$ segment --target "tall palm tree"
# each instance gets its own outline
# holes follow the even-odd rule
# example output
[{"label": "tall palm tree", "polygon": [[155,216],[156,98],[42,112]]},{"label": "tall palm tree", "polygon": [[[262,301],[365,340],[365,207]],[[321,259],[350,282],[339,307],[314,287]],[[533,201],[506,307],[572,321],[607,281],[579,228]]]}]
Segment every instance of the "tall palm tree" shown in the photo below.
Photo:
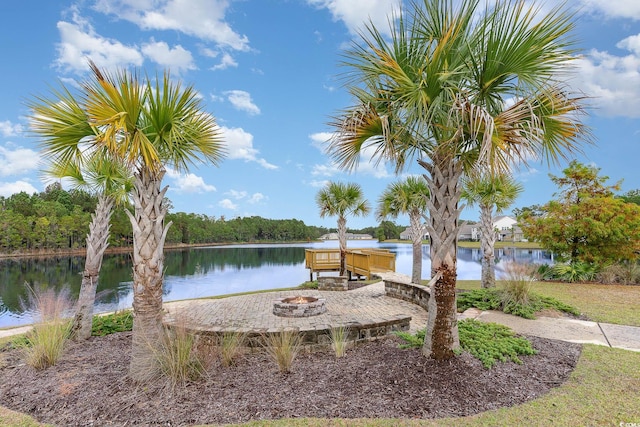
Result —
[{"label": "tall palm tree", "polygon": [[426,181],[421,177],[410,176],[405,180],[391,183],[383,192],[378,200],[378,207],[376,213],[377,219],[380,221],[388,217],[396,218],[402,214],[408,214],[410,222],[410,227],[413,250],[412,283],[421,284],[422,258],[422,241],[424,232],[421,220],[427,209],[427,201],[429,197],[429,190]]},{"label": "tall palm tree", "polygon": [[346,236],[347,232],[346,221],[346,215],[365,216],[369,213],[370,209],[367,201],[364,197],[361,187],[357,184],[352,183],[330,182],[316,194],[316,203],[320,210],[320,215],[323,219],[326,216],[338,216],[337,222],[338,236],[340,251],[340,276],[346,275],[346,249],[347,241]]},{"label": "tall palm tree", "polygon": [[572,18],[560,7],[547,12],[525,0],[510,1],[500,0],[486,8],[477,0],[424,0],[413,2],[390,22],[390,39],[370,23],[361,37],[345,55],[346,84],[355,102],[336,116],[332,124],[338,129],[327,150],[342,168],[351,169],[357,165],[362,150],[373,146],[378,160],[389,160],[401,171],[413,158],[425,169],[430,192],[428,229],[431,241],[431,296],[423,354],[438,359],[451,359],[458,344],[455,294],[456,276],[456,240],[459,227],[460,177],[478,162],[486,163],[492,171],[507,170],[513,162],[544,158],[550,162],[557,162],[577,149],[577,140],[588,132],[580,121],[582,97],[570,94],[562,81],[575,54],[574,44],[569,35],[573,28]]},{"label": "tall palm tree", "polygon": [[71,334],[75,340],[86,340],[91,336],[92,326],[93,310],[100,271],[104,253],[108,246],[110,233],[110,219],[115,205],[125,202],[133,184],[132,177],[129,169],[118,163],[108,156],[95,156],[83,165],[52,160],[44,172],[46,176],[60,179],[67,178],[75,188],[86,189],[98,195],[98,202],[90,224],[86,240],[86,250],[85,263],[78,300],[76,307],[71,329]]},{"label": "tall palm tree", "polygon": [[[160,343],[162,314],[163,250],[169,225],[164,222],[168,209],[164,196],[168,187],[160,188],[166,166],[181,171],[187,170],[189,165],[199,161],[217,164],[224,156],[220,131],[213,117],[204,111],[201,98],[192,86],[183,87],[179,82],[172,81],[168,72],[153,79],[148,77],[141,79],[137,72],[120,71],[114,74],[104,73],[91,62],[92,78],[83,83],[80,92],[76,97],[64,86],[62,91],[53,93],[55,100],[37,99],[36,104],[48,105],[51,115],[43,115],[34,109],[33,119],[41,130],[45,154],[70,162],[92,153],[106,151],[133,170],[134,180],[133,198],[134,212],[127,212],[133,227],[133,300],[134,318],[132,351],[130,374],[135,380],[143,380],[155,365],[149,347]],[[70,98],[75,101],[67,103]]]},{"label": "tall palm tree", "polygon": [[494,207],[499,214],[510,206],[523,191],[523,186],[517,182],[508,174],[493,175],[486,173],[474,173],[463,178],[462,183],[463,188],[461,197],[471,205],[478,204],[480,208],[480,220],[482,264],[481,282],[482,288],[490,288],[495,286],[494,253],[496,234],[493,224]]}]

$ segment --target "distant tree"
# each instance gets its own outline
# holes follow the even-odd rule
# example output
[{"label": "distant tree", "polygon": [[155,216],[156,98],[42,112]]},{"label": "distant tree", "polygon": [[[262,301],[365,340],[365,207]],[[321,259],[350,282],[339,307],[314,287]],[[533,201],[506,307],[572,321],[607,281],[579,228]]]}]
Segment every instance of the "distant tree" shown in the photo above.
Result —
[{"label": "distant tree", "polygon": [[628,203],[633,203],[639,205],[640,205],[640,189],[635,189],[627,192],[619,196],[623,200]]},{"label": "distant tree", "polygon": [[494,209],[496,213],[500,213],[510,206],[523,191],[523,187],[507,174],[493,174],[480,172],[470,174],[464,177],[462,181],[463,190],[462,197],[471,206],[478,204],[480,208],[480,222],[482,262],[481,284],[483,288],[495,287],[495,272],[494,268],[495,260],[494,250],[496,238],[496,232],[493,225]]},{"label": "distant tree", "polygon": [[[404,228],[397,225],[393,222],[386,220],[388,221],[381,221],[379,225],[376,229],[375,235],[378,237],[378,240],[399,239],[400,235]],[[379,238],[382,237],[382,239]]]},{"label": "distant tree", "polygon": [[421,220],[427,209],[427,201],[429,197],[429,191],[426,180],[421,177],[410,176],[404,180],[389,184],[378,199],[378,206],[376,211],[376,215],[379,221],[388,217],[396,218],[400,215],[408,214],[410,223],[410,231],[413,251],[412,274],[412,283],[421,284],[422,258],[422,241],[424,232]]},{"label": "distant tree", "polygon": [[557,198],[541,207],[542,215],[536,216],[529,212],[522,213],[519,219],[519,224],[527,238],[540,242],[544,248],[554,252],[560,261],[597,263],[616,262],[622,260],[635,259],[640,248],[640,206],[632,203],[626,203],[623,199],[614,197],[613,192],[619,188],[619,183],[611,186],[605,184],[609,177],[599,175],[600,168],[588,166],[573,160],[568,167],[563,170],[563,176],[550,176],[552,180],[561,190],[553,195]]},{"label": "distant tree", "polygon": [[370,210],[369,205],[363,194],[361,187],[357,184],[351,183],[330,182],[316,194],[316,202],[322,218],[326,216],[337,216],[338,236],[340,251],[340,276],[346,275],[346,247],[347,243],[346,234],[347,233],[346,220],[346,215],[363,216],[368,214]]}]

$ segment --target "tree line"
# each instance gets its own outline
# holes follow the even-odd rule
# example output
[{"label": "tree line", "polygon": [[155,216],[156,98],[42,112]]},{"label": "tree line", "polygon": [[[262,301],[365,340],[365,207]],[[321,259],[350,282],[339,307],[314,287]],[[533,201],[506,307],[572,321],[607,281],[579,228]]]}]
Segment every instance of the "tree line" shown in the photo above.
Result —
[{"label": "tree line", "polygon": [[[65,251],[85,248],[89,225],[99,197],[86,191],[75,189],[67,191],[58,183],[52,183],[43,192],[30,194],[22,192],[6,197],[0,196],[0,252],[7,253],[60,250]],[[195,244],[218,243],[307,241],[316,239],[332,230],[325,227],[307,225],[299,219],[268,219],[256,216],[227,219],[223,216],[217,218],[203,214],[178,212],[167,214],[167,220],[174,222],[168,232],[166,242],[170,244]],[[115,209],[112,216],[109,243],[110,247],[129,247],[132,243],[132,230],[130,221],[124,210],[132,207],[126,205]],[[398,238],[404,227],[384,220],[380,225],[351,231],[355,233],[369,234],[382,240]]]}]

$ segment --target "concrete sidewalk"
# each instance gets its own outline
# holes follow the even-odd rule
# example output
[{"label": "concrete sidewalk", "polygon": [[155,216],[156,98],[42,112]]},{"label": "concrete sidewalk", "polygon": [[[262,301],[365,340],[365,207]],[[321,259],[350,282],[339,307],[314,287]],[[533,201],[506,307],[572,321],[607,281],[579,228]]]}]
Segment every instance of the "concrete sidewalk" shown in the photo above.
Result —
[{"label": "concrete sidewalk", "polygon": [[482,311],[472,308],[461,314],[459,318],[470,318],[485,322],[492,322],[507,326],[519,334],[528,335],[577,343],[589,343],[640,352],[640,327],[620,325],[573,319],[565,317],[556,318],[546,317],[539,317],[534,320],[526,319],[496,311]]}]

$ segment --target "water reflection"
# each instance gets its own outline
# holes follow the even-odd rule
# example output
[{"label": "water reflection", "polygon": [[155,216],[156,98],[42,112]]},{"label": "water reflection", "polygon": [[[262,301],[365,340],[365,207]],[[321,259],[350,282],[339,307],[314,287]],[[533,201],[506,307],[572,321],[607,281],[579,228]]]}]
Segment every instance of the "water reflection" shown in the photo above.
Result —
[{"label": "water reflection", "polygon": [[[274,245],[245,245],[219,246],[186,250],[167,251],[165,258],[164,300],[168,301],[258,290],[295,286],[309,279],[309,272],[304,267],[304,252],[306,248],[338,248],[337,240],[302,244]],[[23,309],[20,301],[27,298],[26,282],[32,287],[41,284],[59,289],[68,285],[73,299],[78,297],[85,257],[50,257],[34,259],[12,259],[0,260],[0,327],[14,326],[31,323],[31,313]],[[99,299],[96,305],[96,311],[101,312],[130,307],[132,302],[131,281],[131,258],[129,254],[116,254],[106,256],[103,262],[98,289]],[[547,252],[540,250],[506,248],[496,250],[496,270],[499,278],[506,260],[528,263],[552,263],[552,258]],[[396,254],[396,271],[410,275],[412,267],[412,248],[410,244],[382,243],[374,241],[350,241],[348,247],[384,247]],[[481,270],[479,249],[460,248],[458,252],[458,279],[479,279]],[[428,277],[430,270],[429,247],[423,245],[423,277]]]}]

